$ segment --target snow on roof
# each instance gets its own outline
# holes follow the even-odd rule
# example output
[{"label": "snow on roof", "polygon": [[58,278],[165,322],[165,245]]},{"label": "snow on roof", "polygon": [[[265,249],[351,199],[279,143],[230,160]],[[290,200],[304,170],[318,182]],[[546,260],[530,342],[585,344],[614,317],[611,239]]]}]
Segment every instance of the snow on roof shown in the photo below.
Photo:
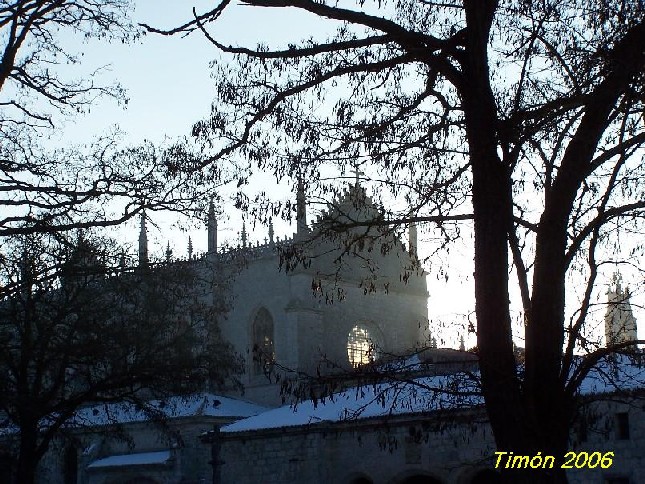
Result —
[{"label": "snow on roof", "polygon": [[638,354],[633,356],[621,355],[612,355],[607,357],[601,361],[592,369],[581,383],[579,389],[579,393],[583,395],[587,395],[618,392],[634,390],[645,387],[645,355]]},{"label": "snow on roof", "polygon": [[[222,427],[220,431],[228,433],[286,427],[311,425],[324,422],[335,422],[440,410],[475,407],[484,403],[476,381],[479,377],[479,372],[419,378],[412,380],[358,387],[337,394],[320,402],[306,401],[294,407],[289,405],[267,411]],[[587,395],[627,391],[645,387],[645,366],[638,361],[625,356],[617,356],[612,360],[600,362],[581,384],[579,393]]]},{"label": "snow on roof", "polygon": [[73,418],[71,425],[86,425],[93,426],[120,423],[138,422],[150,420],[151,414],[157,413],[168,419],[201,416],[229,418],[245,418],[266,411],[265,407],[242,400],[208,393],[202,393],[188,396],[174,396],[164,400],[149,401],[147,410],[140,408],[131,403],[116,403],[95,405],[80,409]]},{"label": "snow on roof", "polygon": [[86,467],[89,469],[96,469],[112,467],[132,466],[143,465],[163,465],[168,463],[171,458],[171,450],[165,450],[162,451],[132,454],[115,455],[99,459],[93,462]]},{"label": "snow on roof", "polygon": [[454,375],[420,378],[410,382],[396,382],[358,387],[339,393],[320,402],[306,401],[294,407],[289,405],[274,409],[249,418],[232,423],[221,428],[221,432],[234,432],[315,424],[323,422],[335,422],[359,418],[361,419],[413,413],[425,411],[432,409],[438,410],[442,409],[467,408],[483,404],[483,399],[475,387],[474,381],[462,373]]}]

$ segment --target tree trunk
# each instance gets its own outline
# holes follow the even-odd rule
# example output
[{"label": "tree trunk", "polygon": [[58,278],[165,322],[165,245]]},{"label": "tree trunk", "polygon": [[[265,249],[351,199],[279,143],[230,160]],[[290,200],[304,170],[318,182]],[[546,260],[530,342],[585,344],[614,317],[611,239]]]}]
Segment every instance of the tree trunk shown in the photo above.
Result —
[{"label": "tree trunk", "polygon": [[[561,382],[549,379],[550,395],[560,396],[558,411],[554,412],[552,406],[541,410],[529,402],[518,378],[512,338],[508,288],[509,258],[507,236],[513,228],[512,181],[510,169],[498,156],[497,107],[490,83],[487,51],[489,32],[497,2],[478,0],[466,3],[466,16],[468,25],[466,55],[462,65],[464,84],[461,89],[472,168],[475,245],[475,288],[478,344],[483,394],[498,450],[524,456],[553,455],[556,461],[553,469],[499,469],[505,481],[512,483],[567,483],[566,473],[559,467],[568,443],[568,419]],[[560,335],[552,335],[551,343],[561,352]]]},{"label": "tree trunk", "polygon": [[21,425],[20,436],[20,449],[15,479],[15,484],[35,484],[36,470],[40,457],[37,452],[37,447],[38,431],[36,426],[25,425]]}]

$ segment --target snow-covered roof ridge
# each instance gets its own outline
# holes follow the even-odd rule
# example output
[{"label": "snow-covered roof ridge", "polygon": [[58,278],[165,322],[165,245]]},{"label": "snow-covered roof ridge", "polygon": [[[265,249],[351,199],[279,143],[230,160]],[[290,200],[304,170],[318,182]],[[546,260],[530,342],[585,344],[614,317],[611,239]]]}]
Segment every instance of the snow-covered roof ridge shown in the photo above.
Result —
[{"label": "snow-covered roof ridge", "polygon": [[267,408],[241,399],[227,397],[210,393],[200,393],[186,396],[172,396],[166,399],[149,401],[145,409],[130,403],[115,403],[94,405],[80,409],[69,423],[71,425],[95,426],[148,421],[152,414],[156,413],[161,417],[169,419],[205,416],[227,418],[244,418],[252,416],[267,410]]},{"label": "snow-covered roof ridge", "polygon": [[[222,427],[220,432],[229,433],[314,425],[322,423],[330,423],[433,411],[462,409],[480,406],[484,403],[477,381],[479,377],[479,372],[459,372],[449,375],[439,375],[357,387],[333,395],[322,401],[305,401],[296,406],[288,405],[267,411]],[[617,356],[607,361],[603,361],[589,373],[580,387],[580,394],[586,396],[612,394],[618,391],[631,391],[645,388],[645,367],[640,358],[630,358],[626,356]]]},{"label": "snow-covered roof ridge", "polygon": [[609,355],[602,360],[589,372],[580,385],[579,392],[582,395],[594,395],[598,394],[630,391],[645,388],[645,356],[642,352],[637,352],[632,355],[616,354]]},{"label": "snow-covered roof ridge", "polygon": [[[222,427],[221,431],[226,433],[285,427],[303,426],[327,422],[335,422],[414,413],[433,410],[461,408],[470,408],[483,404],[483,399],[469,375],[463,374],[419,378],[412,381],[386,383],[356,387],[333,395],[321,401],[305,401],[296,406],[286,405],[233,423]],[[456,384],[457,379],[461,384]]]}]

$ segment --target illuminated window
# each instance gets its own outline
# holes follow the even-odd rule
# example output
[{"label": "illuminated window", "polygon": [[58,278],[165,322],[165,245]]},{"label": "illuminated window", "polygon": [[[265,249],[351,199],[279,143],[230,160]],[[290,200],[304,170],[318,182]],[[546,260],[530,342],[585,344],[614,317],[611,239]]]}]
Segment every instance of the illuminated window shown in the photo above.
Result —
[{"label": "illuminated window", "polygon": [[354,367],[358,367],[374,361],[378,358],[378,354],[379,346],[373,335],[365,326],[358,325],[353,327],[348,336],[347,343],[347,350],[349,362]]},{"label": "illuminated window", "polygon": [[252,329],[253,335],[253,372],[257,374],[269,373],[275,361],[274,341],[274,329],[273,320],[270,314],[266,309],[262,308],[258,312],[254,320]]}]

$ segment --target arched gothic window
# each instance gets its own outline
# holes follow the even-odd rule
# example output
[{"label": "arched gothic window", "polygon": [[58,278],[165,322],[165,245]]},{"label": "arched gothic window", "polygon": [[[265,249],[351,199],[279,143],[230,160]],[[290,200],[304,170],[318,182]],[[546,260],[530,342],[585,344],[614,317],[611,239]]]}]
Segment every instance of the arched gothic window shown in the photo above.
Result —
[{"label": "arched gothic window", "polygon": [[265,308],[261,308],[256,315],[252,326],[253,344],[253,372],[256,374],[268,373],[273,365],[275,360],[274,341],[274,328],[273,319],[270,314]]},{"label": "arched gothic window", "polygon": [[365,325],[359,324],[352,328],[348,335],[347,342],[347,351],[349,362],[354,367],[358,367],[373,362],[378,358],[378,354],[381,348],[380,343],[375,332],[370,330]]}]

